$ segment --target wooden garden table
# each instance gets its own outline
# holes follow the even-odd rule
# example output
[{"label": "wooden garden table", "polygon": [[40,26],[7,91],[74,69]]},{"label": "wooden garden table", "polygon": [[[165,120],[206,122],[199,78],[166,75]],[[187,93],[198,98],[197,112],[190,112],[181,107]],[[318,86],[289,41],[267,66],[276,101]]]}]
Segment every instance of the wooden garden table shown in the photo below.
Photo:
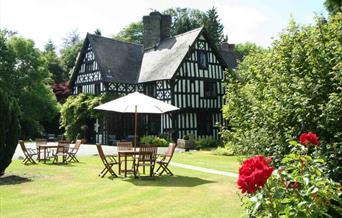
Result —
[{"label": "wooden garden table", "polygon": [[[123,151],[118,151],[119,170],[119,174],[120,176],[121,172],[124,172],[124,177],[127,177],[127,172],[133,172],[136,177],[135,167],[133,162],[133,169],[128,170],[127,167],[127,157],[130,156],[132,156],[133,157],[142,153],[137,150],[121,150]],[[124,170],[121,169],[121,160],[122,156],[124,159]],[[145,152],[143,153],[149,154],[153,153],[151,152]]]},{"label": "wooden garden table", "polygon": [[[40,145],[38,147],[38,161],[40,162],[41,160],[45,161],[43,162],[46,163],[47,157],[47,150],[51,148],[56,148],[58,147],[58,143],[52,143],[54,144],[50,143],[52,144]],[[43,149],[44,157],[42,160],[41,156],[41,152]]]}]

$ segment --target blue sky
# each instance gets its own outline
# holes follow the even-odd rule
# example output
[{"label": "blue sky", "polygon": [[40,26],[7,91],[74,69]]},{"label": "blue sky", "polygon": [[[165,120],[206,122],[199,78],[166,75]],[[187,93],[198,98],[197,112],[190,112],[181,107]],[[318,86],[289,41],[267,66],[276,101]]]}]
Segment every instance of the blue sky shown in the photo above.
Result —
[{"label": "blue sky", "polygon": [[62,46],[62,39],[72,30],[76,28],[83,38],[87,32],[93,32],[96,28],[100,28],[103,36],[110,36],[116,33],[123,27],[131,22],[141,20],[143,15],[146,15],[153,9],[161,11],[171,7],[185,7],[196,8],[205,11],[213,6],[217,7],[221,21],[225,27],[225,34],[228,34],[230,43],[241,43],[249,41],[264,46],[269,46],[272,41],[272,37],[276,37],[280,31],[286,27],[292,15],[297,23],[305,24],[309,24],[313,22],[314,13],[328,15],[323,5],[324,0],[220,0],[126,0],[122,1],[106,0],[0,0],[0,28],[5,28],[16,31],[24,37],[33,39],[36,43],[37,47],[42,48],[49,38],[58,46]]}]

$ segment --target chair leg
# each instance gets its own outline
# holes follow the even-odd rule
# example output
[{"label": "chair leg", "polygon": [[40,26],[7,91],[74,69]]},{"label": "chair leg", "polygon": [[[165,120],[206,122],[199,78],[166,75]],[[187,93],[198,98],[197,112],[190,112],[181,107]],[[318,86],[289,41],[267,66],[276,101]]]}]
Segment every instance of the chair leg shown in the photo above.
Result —
[{"label": "chair leg", "polygon": [[155,172],[155,174],[159,174],[158,173],[161,167],[160,163],[159,166]]},{"label": "chair leg", "polygon": [[169,168],[167,167],[169,166],[165,166],[165,169],[170,176],[173,176],[173,174]]}]

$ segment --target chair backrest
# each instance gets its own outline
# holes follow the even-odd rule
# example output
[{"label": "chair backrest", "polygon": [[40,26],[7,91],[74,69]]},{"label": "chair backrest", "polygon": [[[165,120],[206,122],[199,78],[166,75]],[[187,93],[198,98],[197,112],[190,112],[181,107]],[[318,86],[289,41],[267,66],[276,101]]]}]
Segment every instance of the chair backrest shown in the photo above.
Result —
[{"label": "chair backrest", "polygon": [[26,155],[27,153],[28,152],[24,142],[25,141],[19,140],[19,143],[24,154]]},{"label": "chair backrest", "polygon": [[158,147],[153,145],[146,144],[142,144],[140,147],[139,151],[139,155],[138,160],[141,161],[155,161],[156,159],[157,151]]},{"label": "chair backrest", "polygon": [[68,141],[64,141],[62,140],[58,142],[58,145],[56,153],[59,154],[63,153],[63,154],[68,152],[70,146],[70,142]]},{"label": "chair backrest", "polygon": [[124,142],[117,142],[117,150],[120,151],[127,150],[131,150],[133,149],[133,145],[132,142],[126,141]]},{"label": "chair backrest", "polygon": [[165,153],[165,156],[170,158],[171,159],[174,153],[176,146],[176,144],[174,143],[169,143],[169,145]]},{"label": "chair backrest", "polygon": [[36,148],[39,149],[37,148],[41,145],[46,145],[47,143],[47,139],[39,138],[38,138],[34,141],[36,141]]},{"label": "chair backrest", "polygon": [[76,153],[78,151],[82,142],[82,140],[78,139],[80,140],[76,140],[75,144],[74,149],[76,149]]},{"label": "chair backrest", "polygon": [[102,148],[101,144],[96,144],[97,149],[100,157],[104,165],[108,165],[108,163]]}]

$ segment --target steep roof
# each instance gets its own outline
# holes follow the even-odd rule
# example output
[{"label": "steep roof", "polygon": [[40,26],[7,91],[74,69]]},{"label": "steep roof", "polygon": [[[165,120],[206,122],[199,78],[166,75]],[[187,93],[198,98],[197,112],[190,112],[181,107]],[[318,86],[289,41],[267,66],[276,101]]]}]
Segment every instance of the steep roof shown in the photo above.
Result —
[{"label": "steep roof", "polygon": [[143,58],[139,77],[138,82],[157,81],[155,80],[171,79],[180,65],[189,50],[189,47],[194,43],[198,36],[201,32],[203,28],[198,28],[191,31],[163,40],[155,49],[151,49],[145,52]]},{"label": "steep roof", "polygon": [[238,61],[242,59],[242,56],[237,53],[238,52],[233,51],[219,50],[220,53],[222,57],[226,63],[229,69],[233,69],[237,67]]},{"label": "steep roof", "polygon": [[[104,82],[113,82],[133,84],[159,80],[171,79],[186,56],[190,48],[201,33],[206,37],[209,43],[213,45],[203,27],[201,27],[169,38],[161,41],[159,45],[154,48],[144,51],[142,45],[124,42],[100,36],[94,35],[88,33],[86,38],[71,79],[71,84],[73,83],[82,61],[86,52],[88,43],[92,46],[94,54],[103,78]],[[235,54],[232,53],[228,54],[219,50],[214,45],[213,48],[224,67],[234,68],[236,65],[236,59]]]},{"label": "steep roof", "polygon": [[104,80],[109,81],[121,83],[136,83],[139,74],[142,59],[143,55],[143,49],[142,45],[124,42],[112,39],[90,34],[88,34],[87,37],[93,49],[96,60],[101,71],[104,75]]}]

